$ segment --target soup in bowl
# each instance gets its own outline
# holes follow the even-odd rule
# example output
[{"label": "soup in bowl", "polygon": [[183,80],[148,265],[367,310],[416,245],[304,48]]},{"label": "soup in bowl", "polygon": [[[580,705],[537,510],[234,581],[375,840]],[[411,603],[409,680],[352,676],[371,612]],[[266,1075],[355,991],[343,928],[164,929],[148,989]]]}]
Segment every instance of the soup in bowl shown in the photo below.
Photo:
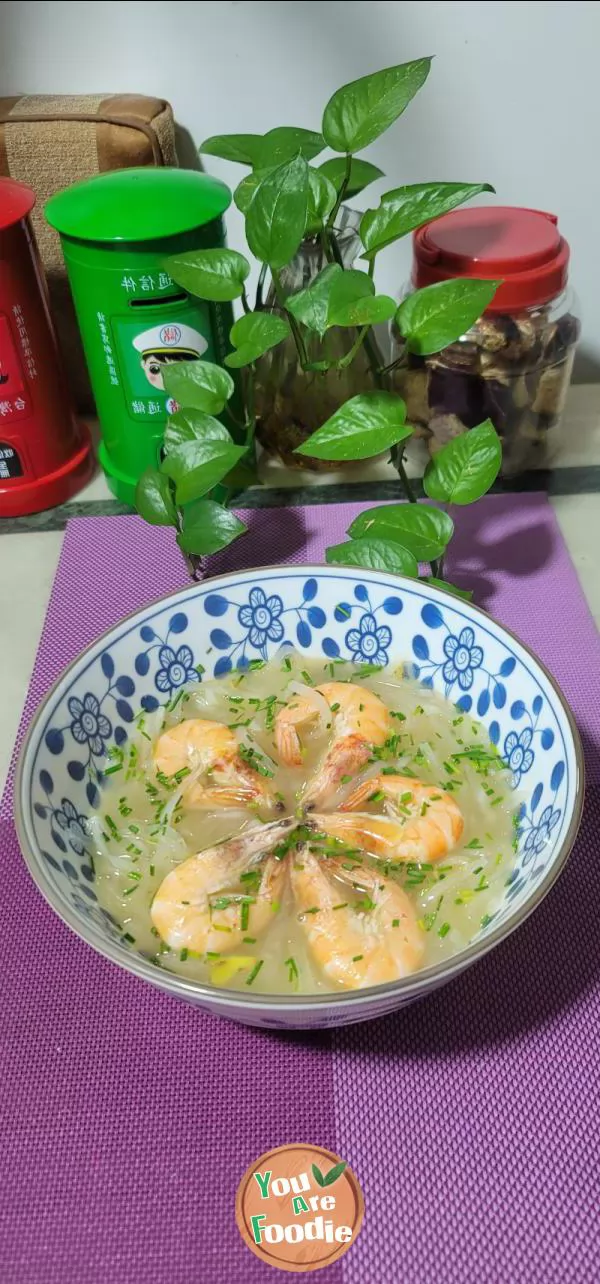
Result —
[{"label": "soup in bowl", "polygon": [[425,583],[350,568],[292,567],[223,575],[144,608],[112,629],[70,666],[37,713],[20,756],[15,808],[21,845],[34,879],[54,909],[82,938],[115,962],[167,991],[249,1024],[289,1027],[336,1025],[380,1015],[427,993],[493,948],[532,911],[557,877],[575,838],[582,801],[581,749],[572,717],[553,680],[524,646],[480,610]]}]

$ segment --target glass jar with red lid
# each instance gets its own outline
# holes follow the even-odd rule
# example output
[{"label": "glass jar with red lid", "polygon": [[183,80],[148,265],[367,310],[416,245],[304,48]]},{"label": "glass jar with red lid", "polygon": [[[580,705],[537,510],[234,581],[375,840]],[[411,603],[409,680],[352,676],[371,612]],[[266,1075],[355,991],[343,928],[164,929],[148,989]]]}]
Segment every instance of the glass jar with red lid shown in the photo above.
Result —
[{"label": "glass jar with red lid", "polygon": [[[548,465],[555,451],[580,327],[568,281],[569,246],[558,230],[556,216],[541,211],[512,207],[489,207],[456,210],[417,230],[413,239],[412,289],[457,277],[501,280],[493,301],[477,323],[460,339],[438,353],[423,358],[407,353],[405,362],[395,372],[396,387],[407,402],[407,419],[427,441],[431,455],[452,438],[490,417],[503,443],[503,474],[508,477],[530,468]],[[394,334],[394,360],[401,354],[402,340]]]}]

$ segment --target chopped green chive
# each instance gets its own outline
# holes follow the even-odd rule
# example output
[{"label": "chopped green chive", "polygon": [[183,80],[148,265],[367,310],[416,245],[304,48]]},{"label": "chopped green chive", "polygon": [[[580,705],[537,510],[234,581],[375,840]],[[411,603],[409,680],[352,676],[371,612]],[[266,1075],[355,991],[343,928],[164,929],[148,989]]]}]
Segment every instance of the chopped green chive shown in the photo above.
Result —
[{"label": "chopped green chive", "polygon": [[256,963],[246,980],[246,985],[252,985],[263,965],[264,960],[260,959]]}]

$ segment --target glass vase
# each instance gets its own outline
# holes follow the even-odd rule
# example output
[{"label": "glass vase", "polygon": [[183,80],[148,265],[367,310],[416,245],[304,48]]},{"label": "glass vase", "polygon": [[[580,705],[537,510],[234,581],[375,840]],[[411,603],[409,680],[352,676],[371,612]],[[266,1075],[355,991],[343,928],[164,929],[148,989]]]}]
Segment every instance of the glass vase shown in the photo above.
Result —
[{"label": "glass vase", "polygon": [[[257,362],[256,396],[257,437],[263,449],[293,468],[321,471],[339,470],[344,465],[294,453],[295,448],[300,445],[350,397],[375,387],[367,355],[363,347],[359,349],[350,365],[345,368],[322,371],[302,370],[293,335]],[[302,243],[294,259],[280,274],[282,288],[286,296],[307,287],[329,261],[319,240],[308,240]],[[346,356],[356,339],[357,331],[352,328],[331,328],[321,340],[314,332],[301,328],[309,362],[338,361]],[[361,247],[358,230],[359,212],[342,207],[337,220],[336,239],[343,267],[351,268]],[[280,311],[271,286],[266,305],[268,310],[276,313]]]}]

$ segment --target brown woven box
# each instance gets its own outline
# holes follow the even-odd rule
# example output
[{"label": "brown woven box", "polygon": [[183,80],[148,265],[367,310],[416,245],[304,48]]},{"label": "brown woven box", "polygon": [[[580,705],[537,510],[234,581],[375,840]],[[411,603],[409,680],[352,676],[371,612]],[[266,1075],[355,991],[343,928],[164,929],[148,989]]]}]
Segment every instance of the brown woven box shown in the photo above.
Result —
[{"label": "brown woven box", "polygon": [[109,170],[145,165],[177,165],[173,112],[165,100],[132,94],[103,95],[78,96],[32,95],[0,99],[0,174],[24,182],[36,192],[37,200],[32,219],[48,281],[53,315],[71,389],[77,408],[82,411],[93,409],[93,402],[58,236],[44,219],[43,208],[50,196],[76,182]]}]

